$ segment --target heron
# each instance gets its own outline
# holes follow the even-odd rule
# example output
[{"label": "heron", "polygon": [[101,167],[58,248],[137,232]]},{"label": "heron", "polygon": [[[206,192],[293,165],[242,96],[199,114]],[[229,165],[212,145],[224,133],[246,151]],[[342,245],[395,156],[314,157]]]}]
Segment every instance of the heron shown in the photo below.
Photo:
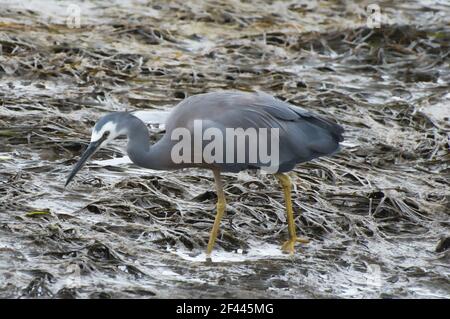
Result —
[{"label": "heron", "polygon": [[[165,132],[159,140],[151,144],[149,130],[143,121],[132,112],[114,112],[101,117],[96,123],[92,131],[91,140],[87,148],[68,176],[65,186],[69,184],[77,173],[94,153],[119,136],[127,136],[127,153],[132,162],[138,166],[155,170],[172,170],[186,168],[199,168],[212,170],[214,178],[217,197],[216,213],[206,250],[206,255],[209,259],[218,235],[220,224],[226,208],[226,201],[221,173],[235,173],[245,170],[266,169],[276,176],[283,191],[287,220],[288,239],[282,244],[282,251],[291,254],[295,252],[295,243],[309,243],[309,238],[297,236],[291,196],[292,183],[288,174],[296,165],[319,157],[332,155],[340,149],[344,130],[341,125],[330,119],[262,92],[221,91],[194,95],[183,100],[171,110],[166,120]],[[229,128],[241,129],[245,136],[240,143],[231,143],[230,139],[222,143],[215,143],[215,150],[209,157],[201,156],[195,160],[180,161],[174,157],[174,150],[180,142],[182,136],[174,137],[174,133],[181,128],[185,132],[195,134],[196,127],[195,123],[201,121],[203,133],[210,129],[217,133],[226,133]],[[275,164],[262,161],[259,156],[253,156],[256,148],[260,147],[261,136],[255,141],[247,134],[250,129],[266,131],[267,141],[273,141],[272,137],[278,138],[276,147],[268,145],[272,153],[278,151],[278,157]],[[200,145],[200,154],[209,146],[204,139],[199,145],[193,140],[186,142],[184,151],[178,153],[191,159],[199,155],[195,148]],[[223,157],[228,159],[227,155],[234,151],[244,154],[238,162],[236,153],[228,161],[216,160],[216,155],[222,152]],[[267,129],[276,130],[277,134],[267,133]],[[210,135],[208,141],[214,140]]]}]

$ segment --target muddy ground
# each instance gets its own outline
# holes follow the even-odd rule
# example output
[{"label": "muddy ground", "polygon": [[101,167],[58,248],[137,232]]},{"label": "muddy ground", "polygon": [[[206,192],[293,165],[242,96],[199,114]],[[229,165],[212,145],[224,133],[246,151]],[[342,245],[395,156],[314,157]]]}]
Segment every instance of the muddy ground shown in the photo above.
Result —
[{"label": "muddy ground", "polygon": [[[450,253],[449,246],[450,226],[449,132],[450,100],[449,85],[450,7],[447,1],[381,1],[382,28],[368,28],[365,1],[173,1],[83,1],[68,9],[66,2],[33,0],[23,2],[0,0],[0,298],[107,298],[240,297],[319,298],[327,297],[398,298],[450,298]],[[111,165],[110,159],[124,156],[122,140],[99,152],[66,190],[63,186],[67,175],[89,141],[91,127],[101,115],[114,110],[150,109],[167,110],[189,95],[226,89],[261,90],[336,120],[346,128],[344,147],[339,154],[300,165],[290,174],[295,184],[293,194],[296,222],[301,234],[310,238],[312,243],[300,246],[295,257],[282,254],[279,246],[288,237],[282,195],[275,178],[251,173],[225,175],[225,187],[229,205],[211,263],[204,262],[204,252],[214,218],[215,200],[212,173],[200,170],[161,172],[140,169],[132,164]],[[80,25],[69,17],[80,10]]]}]

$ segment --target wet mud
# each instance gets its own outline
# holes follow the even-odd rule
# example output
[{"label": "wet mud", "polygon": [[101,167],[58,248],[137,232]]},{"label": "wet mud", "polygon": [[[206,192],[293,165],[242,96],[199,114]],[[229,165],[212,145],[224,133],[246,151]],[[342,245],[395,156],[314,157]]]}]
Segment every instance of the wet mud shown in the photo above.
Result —
[{"label": "wet mud", "polygon": [[[169,4],[163,1],[84,1],[79,4],[81,12],[80,28],[67,24],[67,7],[60,2],[37,1],[17,2],[1,0],[0,13],[0,298],[221,298],[332,298],[450,298],[450,253],[449,84],[450,6],[444,1],[379,2],[384,19],[380,28],[367,27],[366,2],[246,1],[176,1]],[[99,152],[68,188],[64,189],[64,180],[90,139],[90,131],[98,117],[108,112],[119,110],[169,110],[184,98],[198,93],[225,90],[261,90],[335,120],[346,128],[345,141],[341,153],[297,166],[290,174],[295,186],[292,193],[299,233],[312,239],[309,244],[299,246],[294,257],[281,253],[280,246],[288,236],[281,189],[273,176],[252,173],[224,174],[225,190],[229,204],[211,262],[206,262],[204,253],[214,219],[215,199],[212,172],[194,169],[166,172],[147,170],[115,159],[125,156],[121,139]],[[162,131],[152,128],[152,139],[157,140]]]}]

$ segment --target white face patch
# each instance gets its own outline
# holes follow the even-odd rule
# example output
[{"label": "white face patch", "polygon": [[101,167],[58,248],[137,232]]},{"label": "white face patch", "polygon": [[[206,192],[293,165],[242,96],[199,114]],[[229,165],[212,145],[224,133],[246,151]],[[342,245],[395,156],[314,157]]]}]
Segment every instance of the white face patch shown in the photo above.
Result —
[{"label": "white face patch", "polygon": [[103,144],[105,144],[120,135],[120,132],[117,131],[117,124],[113,122],[108,122],[104,125],[103,125],[99,132],[94,129],[91,136],[91,143],[97,141],[102,137],[105,132],[109,132],[110,133],[108,137]]}]

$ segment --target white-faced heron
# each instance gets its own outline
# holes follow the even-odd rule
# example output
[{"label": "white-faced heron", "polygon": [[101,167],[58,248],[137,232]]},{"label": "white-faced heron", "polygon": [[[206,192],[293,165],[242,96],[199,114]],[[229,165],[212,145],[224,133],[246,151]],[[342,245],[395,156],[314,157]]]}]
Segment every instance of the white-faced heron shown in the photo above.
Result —
[{"label": "white-faced heron", "polygon": [[[221,172],[237,172],[249,169],[264,169],[276,175],[283,189],[287,215],[289,239],[282,246],[283,251],[293,254],[295,242],[309,242],[304,238],[297,237],[292,206],[290,178],[284,173],[293,169],[295,165],[322,156],[334,154],[339,148],[339,142],[343,141],[343,128],[332,121],[299,107],[287,103],[261,92],[252,93],[242,92],[217,92],[197,95],[185,99],[172,110],[166,122],[166,132],[160,140],[151,146],[149,132],[145,124],[131,112],[114,112],[102,117],[96,124],[93,130],[90,144],[68,177],[66,186],[85,163],[97,150],[119,136],[124,135],[128,137],[127,152],[132,162],[141,167],[159,170],[170,170],[191,167],[211,169],[214,173],[217,195],[217,211],[207,248],[207,256],[211,254],[218,232],[220,223],[226,207],[226,202],[221,179]],[[199,143],[195,136],[198,135],[199,124],[202,139]],[[274,157],[268,159],[269,150]],[[262,133],[255,135],[251,132]],[[188,140],[182,141],[183,136]],[[228,135],[231,131],[235,135]],[[218,137],[225,137],[223,141]]]}]

